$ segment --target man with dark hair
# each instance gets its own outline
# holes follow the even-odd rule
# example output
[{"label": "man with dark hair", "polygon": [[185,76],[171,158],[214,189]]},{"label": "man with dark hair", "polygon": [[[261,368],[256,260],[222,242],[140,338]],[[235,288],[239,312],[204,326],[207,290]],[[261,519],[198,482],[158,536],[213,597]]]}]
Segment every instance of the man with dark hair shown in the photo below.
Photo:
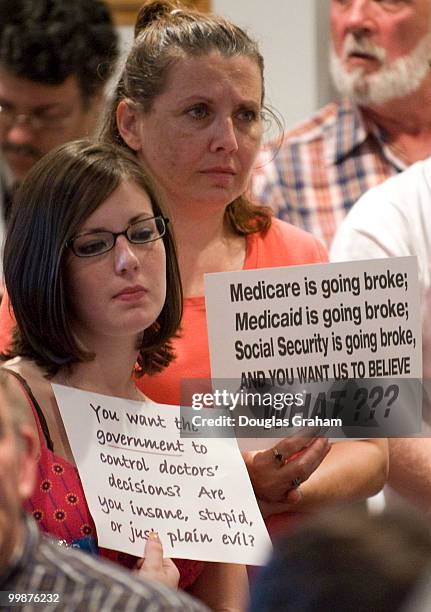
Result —
[{"label": "man with dark hair", "polygon": [[101,0],[0,0],[0,148],[4,166],[0,171],[3,176],[3,214],[7,218],[13,184],[19,183],[36,161],[53,148],[65,142],[88,135],[94,128],[104,100],[104,87],[111,74],[118,53],[117,36],[108,8]]},{"label": "man with dark hair", "polygon": [[[111,563],[89,554],[59,546],[40,533],[31,516],[24,513],[22,504],[32,494],[37,468],[37,435],[30,423],[31,416],[20,409],[19,402],[11,410],[5,398],[11,396],[11,376],[0,368],[0,608],[22,610],[82,610],[107,612],[116,610],[139,611],[204,612],[205,607],[185,594],[173,591],[156,580],[136,575]],[[152,540],[146,547],[146,560],[151,561],[150,569],[160,566],[162,554],[160,544]]]}]

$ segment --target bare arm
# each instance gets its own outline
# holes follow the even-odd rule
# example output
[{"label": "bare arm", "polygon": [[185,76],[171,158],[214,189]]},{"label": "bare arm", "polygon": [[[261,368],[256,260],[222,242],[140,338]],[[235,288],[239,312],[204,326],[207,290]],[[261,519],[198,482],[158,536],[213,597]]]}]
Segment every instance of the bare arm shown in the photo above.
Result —
[{"label": "bare arm", "polygon": [[388,480],[388,484],[398,493],[403,496],[412,503],[424,511],[431,512],[431,438],[394,438],[389,441],[389,449],[390,463]]},{"label": "bare arm", "polygon": [[248,601],[248,582],[246,569],[244,565],[221,563],[206,563],[205,567],[198,579],[190,590],[191,594],[203,601],[210,609],[216,612],[240,612],[246,609]]}]

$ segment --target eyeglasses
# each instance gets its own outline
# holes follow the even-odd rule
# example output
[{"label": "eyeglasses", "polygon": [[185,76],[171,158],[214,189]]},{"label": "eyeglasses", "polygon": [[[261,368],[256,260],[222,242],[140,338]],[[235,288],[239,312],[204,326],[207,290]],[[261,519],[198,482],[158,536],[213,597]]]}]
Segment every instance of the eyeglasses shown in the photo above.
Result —
[{"label": "eyeglasses", "polygon": [[70,248],[77,257],[91,257],[103,254],[113,249],[119,236],[125,236],[130,243],[135,244],[146,244],[160,239],[166,234],[166,227],[169,220],[161,216],[153,217],[139,220],[128,225],[124,231],[120,232],[98,231],[79,234],[67,241],[66,247]]},{"label": "eyeglasses", "polygon": [[14,125],[26,125],[34,131],[39,131],[45,129],[51,129],[64,127],[68,122],[72,115],[71,111],[64,111],[60,114],[52,115],[46,114],[47,110],[35,110],[28,113],[19,113],[11,107],[3,105],[0,105],[0,125],[9,129]]}]

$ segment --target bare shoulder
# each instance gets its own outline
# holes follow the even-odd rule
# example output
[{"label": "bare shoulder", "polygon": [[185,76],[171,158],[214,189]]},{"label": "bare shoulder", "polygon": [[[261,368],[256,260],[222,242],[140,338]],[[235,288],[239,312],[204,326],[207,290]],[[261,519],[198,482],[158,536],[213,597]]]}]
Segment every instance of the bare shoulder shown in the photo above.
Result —
[{"label": "bare shoulder", "polygon": [[51,384],[51,380],[46,376],[46,372],[33,361],[18,357],[3,363],[2,367],[19,375],[24,379],[40,409],[37,415],[33,413],[31,401],[25,386],[10,373],[12,394],[10,396],[10,402],[19,402],[20,409],[26,410],[32,425],[37,432],[36,418],[42,413],[56,454],[63,457],[73,464],[73,457]]},{"label": "bare shoulder", "polygon": [[10,359],[2,363],[2,367],[17,373],[25,380],[33,392],[34,393],[36,389],[47,389],[50,387],[50,383],[43,369],[30,359],[26,359],[23,357],[15,357],[14,359]]},{"label": "bare shoulder", "polygon": [[[20,357],[16,357],[5,362],[1,365],[5,369],[14,372],[24,379],[40,406],[46,408],[53,401],[53,393],[50,380],[46,377],[46,373],[34,361]],[[22,384],[11,375],[10,378],[14,380],[14,386],[28,399],[26,392]]]},{"label": "bare shoulder", "polygon": [[[48,393],[51,387],[50,382],[46,377],[45,372],[34,361],[20,357],[15,358],[2,363],[2,368],[14,372],[24,379],[36,397],[41,394]],[[17,386],[22,387],[17,380]]]}]

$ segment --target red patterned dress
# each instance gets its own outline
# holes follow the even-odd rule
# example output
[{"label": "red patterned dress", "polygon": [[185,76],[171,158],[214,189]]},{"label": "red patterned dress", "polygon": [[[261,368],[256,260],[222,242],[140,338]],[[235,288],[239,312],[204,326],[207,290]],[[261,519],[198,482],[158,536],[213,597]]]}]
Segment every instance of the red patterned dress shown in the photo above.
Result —
[{"label": "red patterned dress", "polygon": [[[67,545],[93,552],[129,568],[135,565],[137,558],[122,552],[98,548],[96,528],[90,513],[77,469],[70,462],[55,454],[45,418],[41,409],[25,380],[15,372],[8,370],[21,384],[31,407],[38,429],[40,444],[40,455],[38,463],[37,483],[33,494],[24,506],[33,515],[42,531],[52,535],[55,539]],[[202,571],[204,564],[200,561],[173,559],[180,572],[180,588],[185,589],[193,584]]]}]

